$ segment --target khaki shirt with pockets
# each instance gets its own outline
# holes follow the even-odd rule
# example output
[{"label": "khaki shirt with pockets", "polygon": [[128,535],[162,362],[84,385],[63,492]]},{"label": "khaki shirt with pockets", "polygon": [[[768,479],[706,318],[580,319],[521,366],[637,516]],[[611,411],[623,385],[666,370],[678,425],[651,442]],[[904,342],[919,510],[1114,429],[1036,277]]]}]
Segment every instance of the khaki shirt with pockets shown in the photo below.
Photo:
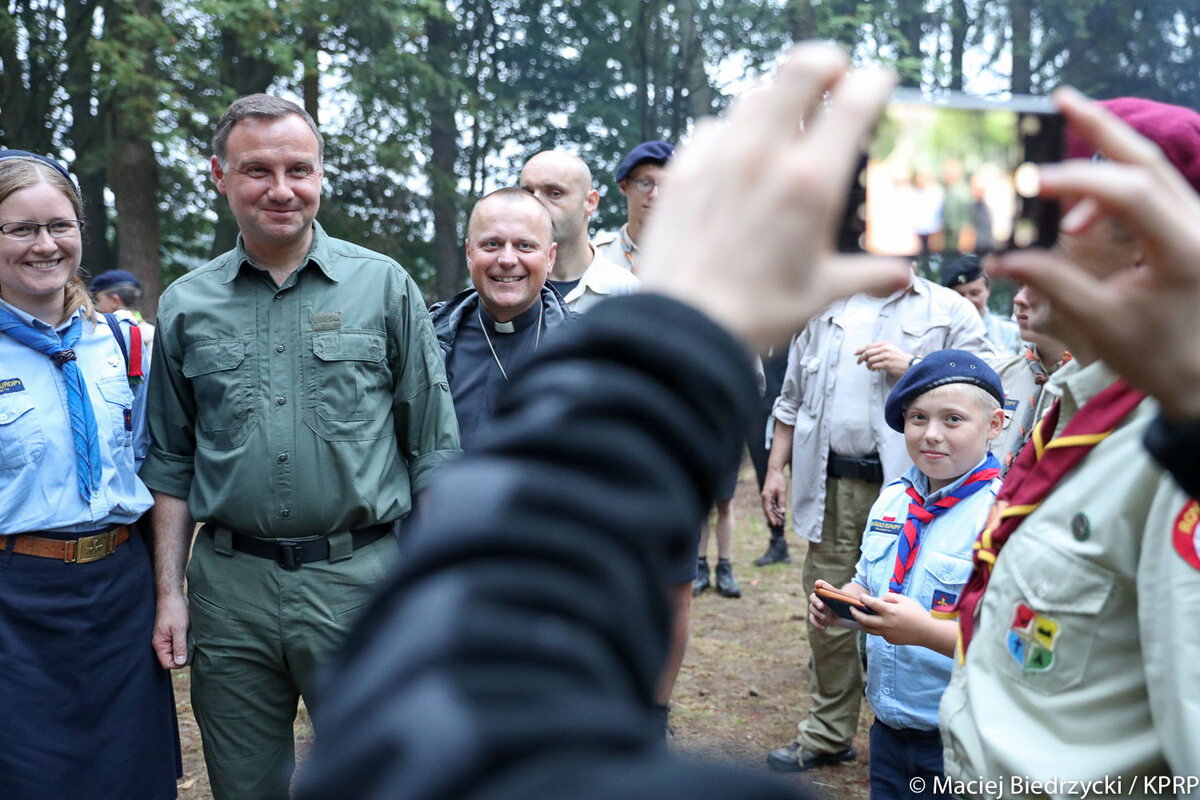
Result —
[{"label": "khaki shirt with pockets", "polygon": [[[839,320],[845,301],[838,301],[811,320],[792,344],[781,392],[773,407],[773,418],[794,428],[791,473],[792,527],[798,535],[819,543],[824,512],[826,472],[831,431],[825,407],[837,399],[836,374],[844,335]],[[986,339],[983,321],[973,305],[954,291],[916,277],[910,286],[889,296],[876,319],[871,341],[888,341],[909,354],[923,356],[941,349],[953,348],[969,351],[991,361],[997,357]],[[883,420],[883,406],[896,380],[881,370],[871,373],[871,421],[876,447],[883,465],[883,484],[896,480],[910,465],[902,435],[890,429]]]},{"label": "khaki shirt with pockets", "polygon": [[[1005,782],[1005,797],[1018,796],[1011,781],[1060,779],[1090,782],[1120,775],[1122,795],[1137,797],[1164,795],[1144,782],[1145,776],[1200,776],[1200,557],[1197,553],[1197,506],[1149,456],[1141,440],[1158,407],[1146,399],[1044,498],[1003,547],[977,612],[976,627],[963,665],[957,666],[939,708],[947,777],[958,779],[998,778]],[[1063,401],[1059,432],[1082,405],[1116,380],[1102,363],[1095,363],[1062,379]]]},{"label": "khaki shirt with pockets", "polygon": [[149,384],[149,424],[153,442],[140,476],[154,490],[187,499],[192,517],[260,537],[294,537],[325,534],[389,522],[409,513],[413,493],[424,486],[435,467],[460,455],[458,430],[442,359],[419,289],[403,268],[390,258],[329,236],[316,223],[308,259],[279,287],[267,273],[252,266],[239,238],[236,248],[172,283],[160,300],[155,361]]}]

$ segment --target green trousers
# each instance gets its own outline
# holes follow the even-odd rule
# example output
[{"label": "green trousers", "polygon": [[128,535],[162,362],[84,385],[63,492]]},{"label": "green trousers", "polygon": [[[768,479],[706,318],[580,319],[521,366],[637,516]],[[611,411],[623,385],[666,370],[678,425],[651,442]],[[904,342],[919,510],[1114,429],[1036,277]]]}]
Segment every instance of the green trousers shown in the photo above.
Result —
[{"label": "green trousers", "polygon": [[[800,724],[797,740],[805,748],[815,753],[832,753],[845,749],[852,741],[857,729],[863,691],[858,645],[858,632],[838,627],[830,627],[824,632],[818,631],[808,624],[808,635],[813,662],[810,678],[811,706],[808,718]],[[803,570],[805,602],[813,590],[817,579],[823,579],[839,589],[853,578],[870,509],[877,498],[882,485],[857,479],[829,477],[826,484],[826,499],[821,542],[809,542]]]},{"label": "green trousers", "polygon": [[[397,559],[398,543],[390,534],[338,561],[307,563],[291,572],[270,560],[232,550],[228,534],[218,531],[215,537],[203,532],[197,538],[187,571],[190,618],[191,701],[200,732],[214,800],[286,800],[295,760],[293,728],[301,696],[316,726],[320,711],[312,692],[318,669],[341,642],[357,614],[369,600],[373,590]],[[344,542],[330,541],[336,552],[349,552],[348,534]]]}]

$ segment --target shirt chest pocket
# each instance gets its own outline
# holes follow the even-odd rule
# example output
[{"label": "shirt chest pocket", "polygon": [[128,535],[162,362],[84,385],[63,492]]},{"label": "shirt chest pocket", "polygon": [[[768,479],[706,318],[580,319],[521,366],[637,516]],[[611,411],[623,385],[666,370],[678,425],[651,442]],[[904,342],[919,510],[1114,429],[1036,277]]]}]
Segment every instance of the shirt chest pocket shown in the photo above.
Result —
[{"label": "shirt chest pocket", "polygon": [[949,609],[957,600],[959,594],[971,575],[973,564],[970,559],[937,550],[929,549],[920,555],[923,565],[922,583],[915,598],[926,608],[935,611],[944,611]]},{"label": "shirt chest pocket", "polygon": [[33,397],[25,391],[0,396],[0,470],[18,469],[39,461],[45,449],[45,437]]},{"label": "shirt chest pocket", "polygon": [[1007,656],[1003,659],[1005,674],[1039,693],[1052,694],[1072,688],[1083,680],[1100,626],[1106,624],[1101,615],[1112,591],[1115,577],[1099,565],[1040,540],[1030,538],[1000,555],[1008,560],[1005,572],[1013,587],[1011,606],[998,609],[1009,616],[992,630],[1000,629]]},{"label": "shirt chest pocket", "polygon": [[825,388],[821,380],[822,374],[821,367],[823,359],[819,356],[811,356],[803,361],[801,365],[802,396],[801,400],[803,408],[810,413],[819,412],[822,405],[821,401]]},{"label": "shirt chest pocket", "polygon": [[312,359],[306,382],[308,401],[305,420],[319,436],[329,440],[365,440],[381,438],[391,433],[391,408],[393,396],[390,370],[386,361],[387,343],[385,334],[379,330],[317,332],[312,335]]},{"label": "shirt chest pocket", "polygon": [[924,318],[919,318],[904,321],[901,326],[903,342],[901,348],[914,355],[926,355],[932,352],[945,348],[948,343],[951,320],[949,316],[944,314],[934,314]]},{"label": "shirt chest pocket", "polygon": [[198,444],[216,449],[230,449],[243,443],[253,428],[253,404],[251,400],[252,371],[249,363],[246,341],[239,339],[219,339],[193,343],[185,352],[182,367],[183,375],[191,381],[196,408],[197,434]]},{"label": "shirt chest pocket", "polygon": [[[119,377],[103,379],[96,382],[96,386],[104,399],[107,412],[108,429],[114,443],[114,452],[130,446],[132,441],[132,414],[133,396],[127,380],[123,375]],[[105,418],[101,417],[98,410],[97,421],[103,431]]]}]

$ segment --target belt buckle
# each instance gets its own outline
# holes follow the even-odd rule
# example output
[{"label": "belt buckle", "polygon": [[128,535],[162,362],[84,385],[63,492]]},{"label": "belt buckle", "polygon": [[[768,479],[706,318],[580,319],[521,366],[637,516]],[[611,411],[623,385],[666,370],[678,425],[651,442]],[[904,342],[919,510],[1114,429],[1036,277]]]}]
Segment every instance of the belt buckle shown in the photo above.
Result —
[{"label": "belt buckle", "polygon": [[292,571],[298,570],[303,562],[304,551],[303,544],[299,542],[289,541],[282,541],[277,544],[280,548],[280,553],[277,561],[283,570]]},{"label": "belt buckle", "polygon": [[115,543],[116,532],[114,531],[80,538],[75,541],[74,558],[64,560],[78,564],[89,563],[103,559],[113,551]]}]

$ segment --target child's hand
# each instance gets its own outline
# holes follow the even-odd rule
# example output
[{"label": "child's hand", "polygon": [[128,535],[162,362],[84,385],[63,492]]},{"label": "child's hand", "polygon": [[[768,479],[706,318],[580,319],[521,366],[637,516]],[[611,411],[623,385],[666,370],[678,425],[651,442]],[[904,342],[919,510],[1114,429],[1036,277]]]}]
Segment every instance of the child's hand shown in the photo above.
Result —
[{"label": "child's hand", "polygon": [[893,645],[909,645],[930,646],[930,623],[934,622],[928,610],[915,600],[907,596],[888,592],[883,598],[875,598],[865,594],[861,599],[862,604],[875,611],[876,615],[866,614],[852,608],[852,614],[863,630],[870,634],[879,635]]},{"label": "child's hand", "polygon": [[[809,595],[809,622],[816,630],[824,631],[833,623],[835,616],[832,610],[826,606],[817,594],[814,592]],[[836,589],[832,585],[825,581],[819,579],[815,582],[816,586],[828,589]]]}]

